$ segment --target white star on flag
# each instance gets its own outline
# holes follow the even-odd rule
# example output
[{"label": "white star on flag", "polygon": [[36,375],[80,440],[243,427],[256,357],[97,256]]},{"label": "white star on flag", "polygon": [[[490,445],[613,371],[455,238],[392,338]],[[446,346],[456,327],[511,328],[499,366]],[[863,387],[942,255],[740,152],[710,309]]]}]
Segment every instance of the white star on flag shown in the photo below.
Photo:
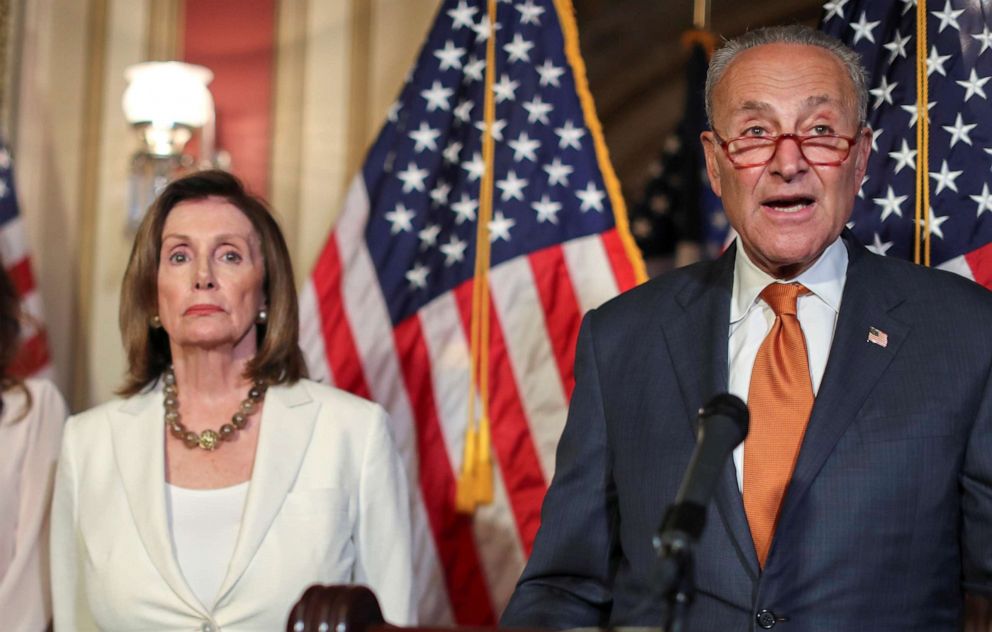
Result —
[{"label": "white star on flag", "polygon": [[938,33],[942,32],[947,26],[950,26],[956,30],[960,31],[960,26],[958,23],[957,19],[965,10],[953,10],[950,0],[946,0],[943,11],[931,11],[931,14],[940,19],[940,24],[938,29]]},{"label": "white star on flag", "polygon": [[539,122],[545,125],[549,124],[549,120],[547,115],[553,111],[553,106],[549,103],[544,103],[539,94],[535,96],[533,100],[522,104],[522,106],[528,113],[528,122],[532,124]]},{"label": "white star on flag", "polygon": [[406,208],[402,203],[398,203],[393,211],[386,213],[384,217],[390,222],[391,226],[390,230],[391,234],[397,234],[401,232],[409,232],[413,230],[412,220],[415,216],[414,212]]},{"label": "white star on flag", "polygon": [[[931,234],[941,239],[944,237],[942,233],[941,225],[949,219],[949,216],[937,216],[933,211],[932,206],[930,209],[930,217],[929,230]],[[925,221],[920,219],[919,224],[925,228]]]},{"label": "white star on flag", "polygon": [[866,12],[862,12],[861,16],[858,22],[853,22],[848,26],[855,31],[853,42],[856,45],[861,39],[866,39],[870,42],[875,43],[873,31],[880,23],[880,21],[874,21],[870,22],[866,20]]},{"label": "white star on flag", "polygon": [[458,162],[460,153],[463,146],[459,141],[451,140],[442,153],[442,155],[445,161],[452,164]]},{"label": "white star on flag", "polygon": [[447,13],[451,18],[453,22],[452,26],[453,30],[458,30],[463,27],[472,28],[475,26],[473,18],[478,9],[472,5],[470,8],[465,0],[460,0],[458,6],[454,9],[449,10]]},{"label": "white star on flag", "polygon": [[574,126],[571,120],[567,120],[562,128],[555,128],[555,132],[559,137],[559,148],[562,149],[572,147],[577,150],[581,149],[580,139],[584,136],[586,132],[583,128]]},{"label": "white star on flag", "polygon": [[982,191],[980,195],[974,195],[968,196],[974,201],[978,203],[976,216],[981,217],[982,213],[986,211],[992,212],[992,194],[990,194],[989,188],[987,183],[983,183]]},{"label": "white star on flag", "polygon": [[960,176],[963,171],[950,171],[946,159],[942,163],[940,172],[929,172],[930,177],[937,182],[937,186],[935,194],[939,194],[946,188],[955,192],[959,191],[955,183],[955,179]]},{"label": "white star on flag", "polygon": [[823,19],[825,23],[834,17],[843,17],[844,5],[850,0],[832,0],[832,1],[825,3],[823,8],[826,12]]},{"label": "white star on flag", "polygon": [[[916,104],[900,106],[903,110],[909,112],[911,116],[909,124],[911,128],[916,125],[918,117],[918,109]],[[928,103],[927,109],[928,113],[927,120],[930,121],[929,112],[936,104],[935,101]]]},{"label": "white star on flag", "polygon": [[451,190],[451,186],[443,181],[438,181],[437,185],[430,192],[430,196],[433,202],[438,206],[447,204],[449,194]]},{"label": "white star on flag", "polygon": [[471,119],[471,115],[470,113],[474,105],[473,101],[469,100],[466,100],[459,103],[453,111],[454,116],[463,123],[468,123]]},{"label": "white star on flag", "polygon": [[452,235],[450,239],[446,244],[442,244],[439,249],[445,256],[445,265],[450,266],[464,260],[464,253],[467,247],[467,242],[458,238],[456,235]]},{"label": "white star on flag", "polygon": [[510,241],[510,230],[517,223],[514,219],[505,217],[502,211],[496,211],[493,218],[488,224],[490,242],[494,242],[500,239],[506,241]]},{"label": "white star on flag", "polygon": [[565,72],[563,68],[554,66],[550,59],[546,59],[544,63],[536,69],[540,76],[539,84],[542,86],[550,86],[559,87],[559,79]]},{"label": "white star on flag", "polygon": [[501,25],[497,22],[493,25],[486,16],[482,16],[479,21],[471,27],[476,34],[476,43],[482,43],[488,40],[490,36],[490,34],[501,29]]},{"label": "white star on flag", "polygon": [[482,81],[485,67],[485,60],[476,58],[475,56],[470,56],[468,61],[464,67],[463,70],[466,80]]},{"label": "white star on flag", "polygon": [[890,51],[890,56],[888,62],[890,65],[896,58],[901,57],[906,58],[908,54],[906,48],[906,46],[912,38],[908,35],[903,38],[898,30],[896,32],[892,41],[884,45],[884,48]]},{"label": "white star on flag", "polygon": [[[495,141],[503,141],[502,131],[508,123],[504,120],[494,120],[492,128],[492,135]],[[481,120],[475,123],[475,127],[481,132],[485,132],[486,128],[485,122]]]},{"label": "white star on flag", "polygon": [[439,130],[431,128],[426,121],[422,121],[419,128],[409,133],[408,137],[415,141],[414,152],[420,153],[427,149],[433,151],[437,151],[437,140],[441,134]]},{"label": "white star on flag", "polygon": [[509,142],[508,145],[514,150],[514,154],[513,158],[515,162],[519,162],[524,159],[530,160],[532,162],[537,162],[536,150],[540,148],[541,143],[535,139],[531,139],[526,132],[521,132],[517,139]]},{"label": "white star on flag", "polygon": [[507,100],[512,101],[515,99],[515,90],[519,87],[519,82],[510,79],[509,75],[504,74],[500,78],[499,82],[493,85],[493,90],[497,104],[502,103]]},{"label": "white star on flag", "polygon": [[992,47],[992,31],[985,25],[981,34],[972,34],[971,37],[981,43],[981,47],[978,53],[980,56],[986,50]]},{"label": "white star on flag", "polygon": [[456,225],[460,225],[467,221],[475,221],[476,217],[476,211],[479,202],[472,198],[466,193],[462,193],[460,201],[451,204],[451,209],[456,213]]},{"label": "white star on flag", "polygon": [[550,165],[544,165],[543,169],[547,172],[549,177],[548,182],[549,186],[559,185],[564,186],[568,186],[568,177],[574,170],[574,168],[561,162],[560,158],[555,157]]},{"label": "white star on flag", "polygon": [[896,164],[893,172],[897,174],[906,166],[915,171],[915,158],[917,154],[917,150],[910,150],[906,140],[902,138],[902,145],[899,151],[891,152],[888,155],[896,160]]},{"label": "white star on flag", "polygon": [[942,126],[943,129],[951,134],[950,147],[953,147],[959,140],[968,145],[973,145],[969,135],[971,130],[978,126],[976,124],[964,125],[961,113],[958,113],[955,120],[954,124],[950,126]]},{"label": "white star on flag", "polygon": [[877,109],[882,103],[893,104],[892,95],[892,91],[898,86],[898,82],[889,83],[887,78],[883,76],[878,87],[873,89],[869,90],[870,94],[876,97],[873,107]]},{"label": "white star on flag", "polygon": [[973,95],[979,95],[984,99],[988,99],[984,90],[984,86],[990,79],[989,77],[979,78],[974,68],[971,68],[968,80],[964,81],[956,81],[956,83],[966,89],[966,93],[964,99],[965,104]]},{"label": "white star on flag", "polygon": [[441,227],[436,224],[431,224],[417,233],[421,243],[421,249],[425,250],[436,245],[437,238],[441,231]]},{"label": "white star on flag", "polygon": [[397,176],[403,183],[402,189],[404,193],[409,193],[414,190],[419,191],[425,191],[424,181],[429,174],[428,169],[419,169],[415,163],[410,162],[407,169],[398,173]]},{"label": "white star on flag", "polygon": [[439,70],[457,69],[461,69],[462,65],[461,59],[465,52],[465,48],[456,47],[452,41],[448,40],[444,48],[433,53],[440,61]]},{"label": "white star on flag", "polygon": [[418,264],[405,273],[405,277],[410,284],[410,289],[426,289],[427,285],[427,278],[429,275],[429,270],[424,264]]},{"label": "white star on flag", "polygon": [[511,168],[508,173],[506,179],[500,180],[496,182],[496,187],[502,192],[501,197],[501,201],[505,202],[514,199],[523,201],[523,190],[529,182],[525,179],[519,178]]},{"label": "white star on flag", "polygon": [[909,196],[896,196],[892,186],[888,186],[886,197],[877,198],[873,198],[874,202],[882,207],[881,222],[891,215],[896,215],[902,218],[901,205]]},{"label": "white star on flag", "polygon": [[542,7],[536,6],[533,2],[533,0],[526,0],[525,4],[518,4],[515,8],[521,15],[520,20],[521,24],[532,24],[540,26],[540,17],[546,10]]},{"label": "white star on flag", "polygon": [[561,204],[557,202],[551,201],[548,195],[544,193],[540,201],[531,203],[532,208],[536,211],[538,223],[548,222],[558,224],[557,214],[562,208]]},{"label": "white star on flag", "polygon": [[576,192],[577,197],[581,200],[580,211],[585,212],[592,210],[599,212],[603,212],[603,201],[605,197],[605,192],[596,188],[593,182],[589,182],[585,190],[580,190]]},{"label": "white star on flag", "polygon": [[454,93],[453,90],[442,85],[440,81],[434,81],[430,90],[422,90],[420,94],[427,102],[427,111],[432,112],[438,110],[448,111],[450,107],[448,100]]},{"label": "white star on flag", "polygon": [[485,169],[485,164],[481,156],[478,152],[475,152],[471,161],[462,162],[462,167],[468,174],[468,178],[471,183],[479,179],[484,175]]},{"label": "white star on flag", "polygon": [[878,255],[885,256],[887,252],[894,242],[882,242],[878,233],[874,233],[874,243],[866,246],[869,250]]},{"label": "white star on flag", "polygon": [[517,32],[511,42],[504,45],[503,48],[507,53],[509,62],[530,62],[529,52],[535,45],[531,42],[523,39],[522,35]]},{"label": "white star on flag", "polygon": [[939,55],[936,46],[932,46],[930,54],[926,61],[928,77],[936,71],[941,75],[946,77],[946,71],[943,64],[952,56],[948,55]]}]

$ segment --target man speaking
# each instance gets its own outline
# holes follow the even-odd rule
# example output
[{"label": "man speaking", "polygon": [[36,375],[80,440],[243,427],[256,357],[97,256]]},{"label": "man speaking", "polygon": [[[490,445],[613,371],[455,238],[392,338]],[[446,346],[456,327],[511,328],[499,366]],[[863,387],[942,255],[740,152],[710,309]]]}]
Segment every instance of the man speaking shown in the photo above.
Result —
[{"label": "man speaking", "polygon": [[756,30],[731,41],[713,55],[705,94],[712,131],[702,134],[708,175],[739,238],[719,260],[678,270],[627,293],[587,315],[578,338],[576,385],[533,553],[502,619],[503,625],[556,627],[659,625],[662,607],[651,578],[656,558],[651,541],[680,482],[694,447],[696,409],[725,390],[749,402],[751,432],[726,464],[695,551],[696,598],[687,620],[688,631],[783,630],[960,631],[965,593],[992,594],[992,293],[960,277],[871,254],[845,230],[871,151],[865,74],[857,55],[829,36],[805,26]]}]

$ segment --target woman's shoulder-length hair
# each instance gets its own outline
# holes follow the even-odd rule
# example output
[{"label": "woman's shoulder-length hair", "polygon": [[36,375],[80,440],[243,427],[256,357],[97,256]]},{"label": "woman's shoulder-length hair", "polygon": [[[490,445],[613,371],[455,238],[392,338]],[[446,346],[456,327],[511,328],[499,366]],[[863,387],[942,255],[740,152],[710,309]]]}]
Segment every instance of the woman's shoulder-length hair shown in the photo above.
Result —
[{"label": "woman's shoulder-length hair", "polygon": [[257,325],[258,346],[256,354],[247,364],[244,377],[272,384],[292,383],[307,376],[305,362],[298,344],[299,326],[298,304],[290,256],[283,234],[264,200],[248,192],[238,178],[222,170],[206,170],[192,173],[169,183],[149,208],[137,231],[122,285],[119,314],[119,323],[128,364],[125,382],[117,393],[126,397],[136,394],[155,381],[172,362],[168,337],[164,330],[151,324],[157,313],[157,279],[164,224],[169,213],[180,203],[211,198],[221,198],[240,210],[250,221],[259,236],[265,271],[263,289],[267,304],[267,322]]}]

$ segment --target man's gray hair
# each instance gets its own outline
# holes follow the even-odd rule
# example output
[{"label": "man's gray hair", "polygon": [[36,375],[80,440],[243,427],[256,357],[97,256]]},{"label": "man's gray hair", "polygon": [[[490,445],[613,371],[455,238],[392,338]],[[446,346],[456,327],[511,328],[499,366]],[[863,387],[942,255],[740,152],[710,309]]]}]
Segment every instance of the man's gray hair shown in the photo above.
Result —
[{"label": "man's gray hair", "polygon": [[825,49],[834,55],[845,67],[855,89],[860,124],[867,121],[868,88],[868,77],[860,56],[840,41],[823,32],[804,25],[790,25],[760,28],[726,41],[711,57],[705,87],[705,104],[707,117],[712,128],[713,122],[713,91],[734,59],[745,50],[767,44],[789,44],[815,46]]}]

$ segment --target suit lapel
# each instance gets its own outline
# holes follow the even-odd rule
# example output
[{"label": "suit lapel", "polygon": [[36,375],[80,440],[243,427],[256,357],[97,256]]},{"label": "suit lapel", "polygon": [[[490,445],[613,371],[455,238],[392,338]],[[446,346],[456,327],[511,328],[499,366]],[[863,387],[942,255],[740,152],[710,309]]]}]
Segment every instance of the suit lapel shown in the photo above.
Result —
[{"label": "suit lapel", "polygon": [[310,442],[319,406],[310,396],[303,384],[299,382],[293,386],[273,386],[267,392],[263,409],[257,451],[240,531],[230,565],[217,600],[219,604],[235,585],[250,564],[294,483]]},{"label": "suit lapel", "polygon": [[169,534],[165,495],[164,428],[161,390],[157,390],[128,398],[118,409],[110,413],[111,434],[115,458],[134,522],[145,549],[154,566],[173,592],[194,611],[205,614],[206,610],[187,585],[173,553],[171,538]]},{"label": "suit lapel", "polygon": [[[698,409],[716,394],[726,392],[728,385],[728,352],[729,320],[736,246],[731,246],[708,271],[705,277],[687,284],[676,297],[683,310],[677,317],[666,319],[661,323],[683,398],[687,417],[691,424],[691,433],[695,436]],[[758,564],[737,481],[736,470],[732,460],[727,461],[715,491],[714,500],[720,516],[737,549],[738,556],[752,577],[758,577]]]},{"label": "suit lapel", "polygon": [[[783,528],[841,437],[849,427],[866,398],[894,357],[909,333],[909,327],[892,316],[890,312],[904,300],[894,290],[894,284],[879,276],[881,272],[863,247],[847,239],[850,259],[839,317],[826,368],[805,435],[791,483],[784,499],[778,529]],[[868,341],[869,329],[874,327],[888,335],[885,347]]]}]

